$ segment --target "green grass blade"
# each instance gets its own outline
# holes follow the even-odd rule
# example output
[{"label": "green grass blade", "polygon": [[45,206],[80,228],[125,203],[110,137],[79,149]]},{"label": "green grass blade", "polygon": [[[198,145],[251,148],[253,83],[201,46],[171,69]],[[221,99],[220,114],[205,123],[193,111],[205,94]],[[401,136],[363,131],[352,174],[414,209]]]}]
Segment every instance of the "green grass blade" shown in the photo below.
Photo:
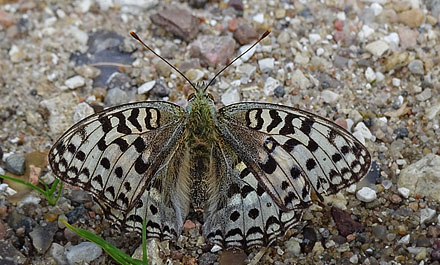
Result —
[{"label": "green grass blade", "polygon": [[143,265],[144,263],[140,260],[134,259],[100,237],[86,230],[77,228],[71,225],[61,218],[58,219],[74,232],[85,239],[98,245],[116,261],[123,265]]}]

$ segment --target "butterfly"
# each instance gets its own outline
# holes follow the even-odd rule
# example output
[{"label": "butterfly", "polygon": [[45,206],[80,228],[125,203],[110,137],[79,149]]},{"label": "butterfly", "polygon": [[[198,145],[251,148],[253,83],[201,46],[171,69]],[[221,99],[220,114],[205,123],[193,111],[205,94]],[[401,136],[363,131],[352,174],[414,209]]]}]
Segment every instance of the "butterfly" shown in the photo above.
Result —
[{"label": "butterfly", "polygon": [[[117,227],[124,227],[140,233],[145,218],[147,237],[163,240],[175,239],[181,234],[184,223],[191,209],[203,216],[203,233],[210,242],[227,249],[236,248],[245,249],[270,245],[300,221],[302,210],[311,206],[313,193],[321,199],[324,194],[332,194],[360,180],[370,169],[371,157],[365,146],[340,126],[326,119],[306,111],[282,105],[253,102],[245,102],[225,106],[217,110],[213,98],[206,90],[213,80],[206,85],[193,85],[194,93],[189,96],[186,109],[166,101],[150,101],[126,104],[109,108],[86,118],[74,125],[63,134],[50,150],[49,159],[52,170],[61,180],[90,192],[101,205],[106,216]],[[135,33],[131,34],[154,53]],[[254,45],[270,33],[266,32]]]}]

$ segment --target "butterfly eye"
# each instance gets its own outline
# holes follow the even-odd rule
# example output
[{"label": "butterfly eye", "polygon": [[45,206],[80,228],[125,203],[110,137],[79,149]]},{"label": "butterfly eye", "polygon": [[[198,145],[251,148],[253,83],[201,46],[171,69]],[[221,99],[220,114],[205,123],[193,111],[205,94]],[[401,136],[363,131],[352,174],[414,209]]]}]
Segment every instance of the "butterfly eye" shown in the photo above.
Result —
[{"label": "butterfly eye", "polygon": [[214,101],[214,96],[211,94],[209,92],[207,96],[213,101]]},{"label": "butterfly eye", "polygon": [[196,94],[193,93],[189,94],[187,99],[188,101],[194,98],[196,96],[194,95]]}]

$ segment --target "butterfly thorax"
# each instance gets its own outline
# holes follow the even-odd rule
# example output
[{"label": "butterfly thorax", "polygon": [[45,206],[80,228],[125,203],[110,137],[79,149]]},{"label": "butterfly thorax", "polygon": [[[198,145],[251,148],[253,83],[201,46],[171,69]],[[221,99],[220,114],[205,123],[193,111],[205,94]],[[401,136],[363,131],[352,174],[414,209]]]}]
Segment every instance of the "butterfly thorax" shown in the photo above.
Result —
[{"label": "butterfly thorax", "polygon": [[197,211],[203,211],[206,202],[209,197],[208,193],[210,180],[214,177],[212,172],[212,165],[216,162],[212,160],[212,150],[218,139],[215,127],[215,116],[216,112],[213,101],[203,92],[199,89],[190,100],[187,109],[188,117],[186,129],[186,143],[189,150],[188,163],[189,163],[191,183],[191,199],[193,208]]}]

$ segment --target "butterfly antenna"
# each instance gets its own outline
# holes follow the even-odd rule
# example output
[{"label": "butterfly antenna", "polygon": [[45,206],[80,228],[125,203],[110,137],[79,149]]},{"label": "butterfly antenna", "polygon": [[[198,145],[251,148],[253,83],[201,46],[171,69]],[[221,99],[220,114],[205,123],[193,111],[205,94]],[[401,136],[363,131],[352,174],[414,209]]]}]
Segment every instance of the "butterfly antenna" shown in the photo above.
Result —
[{"label": "butterfly antenna", "polygon": [[272,32],[270,30],[266,30],[256,42],[244,52],[234,59],[218,72],[211,80],[206,86],[204,89],[204,93],[207,89],[221,73],[225,70],[236,61],[249,51],[254,47],[267,36]]},{"label": "butterfly antenna", "polygon": [[134,32],[130,32],[130,35],[135,39],[141,43],[141,44],[155,55],[161,59],[173,69],[181,75],[185,80],[189,82],[192,87],[196,90],[196,86],[178,69],[170,63],[164,58],[158,54],[151,48],[141,40],[139,36]]}]

